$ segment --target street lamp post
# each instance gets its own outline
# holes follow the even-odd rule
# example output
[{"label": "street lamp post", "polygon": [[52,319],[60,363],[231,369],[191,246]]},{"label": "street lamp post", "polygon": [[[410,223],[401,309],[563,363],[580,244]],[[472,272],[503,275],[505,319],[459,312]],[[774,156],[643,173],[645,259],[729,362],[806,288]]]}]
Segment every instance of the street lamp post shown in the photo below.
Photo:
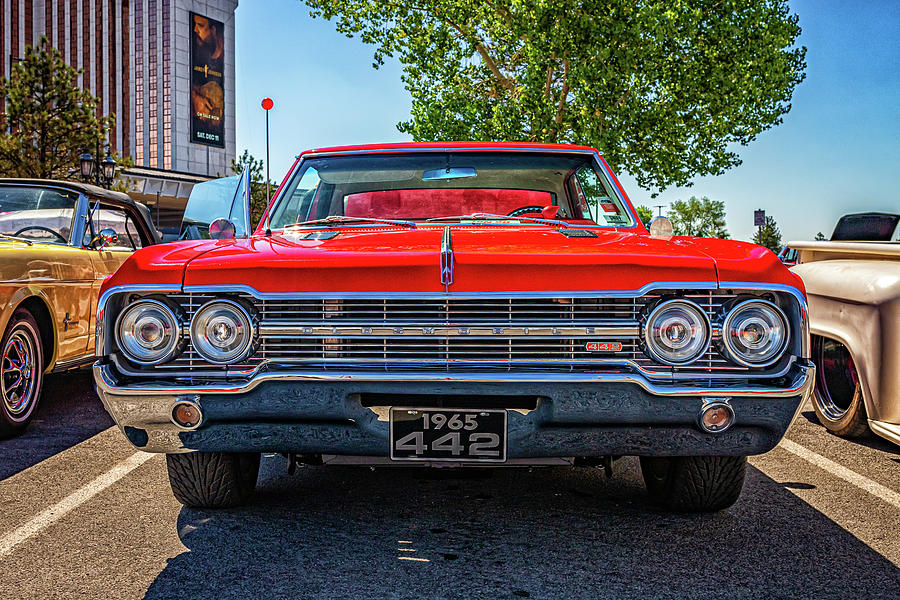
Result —
[{"label": "street lamp post", "polygon": [[114,178],[117,164],[108,151],[104,159],[100,160],[100,147],[98,143],[97,150],[97,157],[92,156],[86,149],[80,156],[81,175],[84,182],[91,183],[109,189]]}]

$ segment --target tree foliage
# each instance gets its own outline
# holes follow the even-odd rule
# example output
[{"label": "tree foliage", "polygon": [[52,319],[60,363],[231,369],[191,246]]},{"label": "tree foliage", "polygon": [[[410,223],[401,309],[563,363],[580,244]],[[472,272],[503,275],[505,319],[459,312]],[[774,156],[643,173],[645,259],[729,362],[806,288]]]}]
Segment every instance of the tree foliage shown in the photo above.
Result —
[{"label": "tree foliage", "polygon": [[638,216],[642,222],[645,226],[649,226],[650,221],[653,217],[653,213],[652,209],[646,206],[640,205],[635,207]]},{"label": "tree foliage", "polygon": [[730,238],[726,227],[724,202],[711,200],[707,197],[699,198],[692,196],[686,201],[679,200],[671,203],[668,212],[668,216],[672,223],[675,235],[720,238]]},{"label": "tree foliage", "polygon": [[817,232],[815,236],[815,241],[826,241],[828,238],[821,232]]},{"label": "tree foliage", "polygon": [[[24,58],[12,65],[10,79],[0,78],[0,95],[5,103],[6,111],[0,115],[0,171],[4,176],[67,179],[80,167],[79,156],[85,149],[94,154],[101,148],[109,130],[115,121],[115,115],[97,116],[98,100],[88,92],[77,87],[77,76],[81,72],[66,64],[60,52],[49,44],[46,38],[42,38],[38,46],[26,46]],[[121,161],[123,167],[128,161]]]},{"label": "tree foliage", "polygon": [[789,110],[793,89],[805,78],[805,48],[795,45],[801,29],[786,0],[699,0],[688,2],[666,0],[305,0],[312,16],[335,20],[337,31],[375,46],[373,67],[382,65],[386,57],[396,57],[403,65],[402,81],[412,97],[411,119],[397,126],[416,140],[489,140],[581,143],[601,148],[610,163],[631,173],[642,187],[661,190],[670,185],[688,185],[694,176],[720,174],[741,162],[734,145],[747,145],[760,133],[778,124]]},{"label": "tree foliage", "polygon": [[782,235],[773,216],[766,216],[765,225],[759,227],[753,238],[753,242],[759,245],[764,246],[777,253],[782,249]]},{"label": "tree foliage", "polygon": [[[249,169],[250,179],[250,201],[251,229],[258,224],[268,205],[268,199],[266,195],[266,187],[264,173],[264,162],[260,159],[256,159],[246,148],[242,154],[231,162],[231,172],[241,174],[245,169]],[[274,181],[269,181],[270,193],[274,194],[277,187]]]}]

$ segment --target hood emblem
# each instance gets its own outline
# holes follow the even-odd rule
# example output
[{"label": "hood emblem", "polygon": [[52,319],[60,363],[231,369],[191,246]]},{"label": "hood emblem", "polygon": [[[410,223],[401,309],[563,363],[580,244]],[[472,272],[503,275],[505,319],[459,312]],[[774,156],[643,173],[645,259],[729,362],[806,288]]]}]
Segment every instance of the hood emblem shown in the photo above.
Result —
[{"label": "hood emblem", "polygon": [[442,238],[440,251],[441,263],[441,282],[445,287],[445,291],[449,293],[449,287],[453,280],[453,253],[451,239],[451,229],[449,226],[444,228]]}]

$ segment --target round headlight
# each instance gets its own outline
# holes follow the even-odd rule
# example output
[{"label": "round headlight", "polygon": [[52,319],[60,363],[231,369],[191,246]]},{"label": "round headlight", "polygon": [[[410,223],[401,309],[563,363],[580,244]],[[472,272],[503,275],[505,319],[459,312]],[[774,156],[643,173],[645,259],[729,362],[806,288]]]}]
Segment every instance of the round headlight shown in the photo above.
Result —
[{"label": "round headlight", "polygon": [[131,361],[141,365],[156,365],[170,360],[177,351],[181,337],[181,326],[173,311],[165,303],[155,300],[141,300],[134,303],[121,313],[117,320],[115,331],[118,345]]},{"label": "round headlight", "polygon": [[764,367],[773,364],[780,358],[787,346],[789,335],[789,325],[785,314],[773,303],[763,300],[748,300],[738,304],[729,312],[724,321],[722,331],[722,339],[723,353],[732,361],[743,366],[756,367]]},{"label": "round headlight", "polygon": [[253,339],[253,325],[250,315],[240,304],[227,300],[214,300],[201,307],[191,320],[190,333],[193,346],[204,359],[215,364],[231,364],[246,358],[250,351]]},{"label": "round headlight", "polygon": [[683,300],[668,300],[656,306],[647,319],[644,334],[645,348],[650,357],[658,362],[675,366],[685,365],[692,362],[706,352],[710,343],[710,326],[708,317],[702,309],[694,303]]}]

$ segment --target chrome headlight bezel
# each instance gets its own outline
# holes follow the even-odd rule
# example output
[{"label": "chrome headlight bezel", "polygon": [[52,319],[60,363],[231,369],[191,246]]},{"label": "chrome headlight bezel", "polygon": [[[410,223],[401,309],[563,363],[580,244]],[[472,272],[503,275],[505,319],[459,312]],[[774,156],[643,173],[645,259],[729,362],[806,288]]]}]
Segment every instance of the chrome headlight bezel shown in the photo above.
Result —
[{"label": "chrome headlight bezel", "polygon": [[[192,348],[206,361],[216,365],[229,365],[238,363],[248,357],[253,352],[257,331],[256,322],[250,311],[240,303],[229,299],[217,298],[203,304],[194,314],[191,320],[189,330]],[[209,321],[221,316],[230,313],[231,317],[221,320],[226,327],[231,327],[238,338],[227,352],[218,349],[209,339],[208,333],[210,325]],[[212,315],[208,314],[219,310],[219,315]]]},{"label": "chrome headlight bezel", "polygon": [[[649,314],[644,324],[642,338],[645,353],[653,360],[664,365],[680,367],[691,364],[703,356],[709,349],[712,339],[712,326],[709,317],[703,309],[695,303],[681,298],[673,298],[657,303]],[[659,343],[654,336],[656,322],[663,313],[680,307],[689,314],[695,316],[695,326],[702,326],[702,336],[692,336],[690,343],[694,346],[689,356],[682,359],[674,359],[665,355],[665,350],[659,347]]]},{"label": "chrome headlight bezel", "polygon": [[[771,366],[781,360],[790,345],[791,337],[791,326],[790,321],[784,311],[776,304],[768,300],[757,298],[740,300],[729,308],[722,323],[719,349],[723,356],[735,364],[750,368],[763,368]],[[777,345],[773,345],[774,351],[767,351],[763,360],[756,361],[748,359],[746,354],[736,347],[735,342],[732,338],[731,331],[735,319],[742,313],[753,308],[758,308],[775,316],[774,321],[780,321],[784,333]]]},{"label": "chrome headlight bezel", "polygon": [[[150,298],[142,298],[126,306],[119,314],[114,325],[114,335],[117,349],[121,351],[127,360],[135,364],[143,366],[155,366],[172,360],[178,353],[183,346],[182,332],[183,326],[177,310],[165,302]],[[138,348],[147,348],[135,339],[134,326],[140,317],[135,317],[132,321],[128,320],[142,310],[156,311],[158,318],[155,324],[163,326],[164,337],[169,337],[162,345],[150,354],[138,355]],[[124,327],[131,327],[131,332],[125,332]]]}]

